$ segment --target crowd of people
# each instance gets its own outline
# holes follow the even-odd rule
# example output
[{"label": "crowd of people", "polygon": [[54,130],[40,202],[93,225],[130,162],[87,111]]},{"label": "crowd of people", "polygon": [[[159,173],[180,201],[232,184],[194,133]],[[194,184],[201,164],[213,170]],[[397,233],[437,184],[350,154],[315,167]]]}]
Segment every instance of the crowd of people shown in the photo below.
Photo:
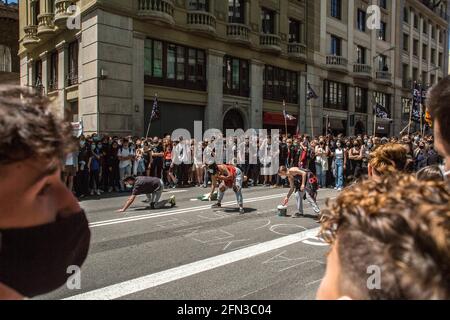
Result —
[{"label": "crowd of people", "polygon": [[[211,181],[205,158],[193,155],[199,149],[202,155],[205,148],[214,148],[214,140],[199,141],[178,139],[172,140],[170,135],[149,138],[137,137],[100,136],[93,134],[79,137],[79,150],[69,154],[65,161],[64,179],[68,187],[80,198],[87,196],[99,196],[105,192],[123,192],[127,190],[122,180],[129,176],[150,176],[162,179],[166,188],[200,187],[207,188]],[[330,135],[311,138],[307,135],[294,136],[288,135],[280,136],[278,150],[272,153],[270,157],[277,157],[279,165],[289,168],[296,167],[309,170],[317,176],[320,188],[333,188],[340,191],[348,184],[369,174],[369,163],[371,155],[378,147],[389,143],[406,152],[407,162],[399,171],[406,172],[416,172],[428,166],[435,166],[443,162],[434,148],[434,139],[432,135],[423,136],[417,132],[399,137],[383,138],[366,135],[348,137],[341,135]],[[243,161],[237,161],[239,140],[234,136],[233,157],[231,161],[235,163],[247,178],[244,187],[262,185],[268,187],[279,187],[288,186],[288,181],[275,174],[266,176],[261,169],[264,165],[258,156],[255,164],[249,164],[250,138],[246,138],[241,143],[245,144],[245,153]],[[269,136],[262,141],[256,140],[255,143],[271,150],[271,137]],[[182,144],[188,145],[189,155],[176,151]],[[179,157],[179,161],[173,161],[173,157]],[[223,143],[223,147],[227,148],[227,143]],[[222,154],[226,155],[226,149]]]},{"label": "crowd of people", "polygon": [[[302,199],[314,174],[320,187],[345,188],[320,211],[321,235],[331,246],[327,259],[326,271],[317,294],[317,299],[375,299],[450,300],[450,107],[450,76],[445,78],[430,90],[427,106],[432,117],[434,134],[426,136],[414,134],[391,139],[366,136],[282,137],[277,151],[273,155],[280,160],[278,174],[260,169],[268,163],[218,165],[196,160],[191,164],[186,153],[174,152],[184,140],[171,141],[170,137],[146,139],[139,138],[84,136],[73,142],[71,127],[52,113],[49,100],[24,87],[0,87],[0,235],[0,299],[26,299],[54,291],[66,283],[71,274],[66,271],[73,266],[81,268],[88,255],[91,236],[88,220],[73,191],[80,197],[105,192],[126,190],[126,185],[134,184],[134,195],[156,193],[148,201],[156,201],[164,184],[171,186],[208,185],[211,178],[218,183],[220,193],[232,187],[240,206],[242,197],[240,184],[245,181],[250,185],[283,186],[286,182],[290,188],[285,204],[294,190]],[[191,147],[197,143],[204,148],[213,148],[212,141],[188,141]],[[269,138],[259,141],[263,148],[269,148],[272,142]],[[381,272],[372,284],[370,269]],[[172,198],[164,204],[176,205]],[[174,153],[181,159],[172,159]],[[132,202],[130,198],[123,210]]]}]

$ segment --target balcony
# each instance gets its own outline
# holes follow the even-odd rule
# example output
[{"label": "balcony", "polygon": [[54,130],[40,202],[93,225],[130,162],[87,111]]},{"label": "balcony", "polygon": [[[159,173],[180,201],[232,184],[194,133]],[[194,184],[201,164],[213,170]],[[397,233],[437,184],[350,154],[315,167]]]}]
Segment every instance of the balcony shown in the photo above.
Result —
[{"label": "balcony", "polygon": [[260,45],[262,50],[280,53],[281,51],[281,47],[280,45],[281,39],[278,35],[272,34],[261,34],[260,37]]},{"label": "balcony", "polygon": [[306,59],[307,56],[306,51],[306,45],[299,43],[289,43],[288,46],[288,55],[293,58],[302,59]]},{"label": "balcony", "polygon": [[376,80],[378,83],[385,84],[392,84],[392,75],[390,72],[386,71],[377,71],[376,74]]},{"label": "balcony", "polygon": [[70,70],[67,76],[67,85],[70,86],[77,85],[79,83],[78,74],[78,70],[72,70],[71,72]]},{"label": "balcony", "polygon": [[353,73],[354,77],[368,79],[372,78],[372,70],[370,65],[362,64],[354,64],[353,69]]},{"label": "balcony", "polygon": [[147,19],[156,20],[161,22],[170,24],[174,24],[174,17],[173,19],[174,11],[174,7],[173,0],[139,0],[138,5],[138,14],[139,16]]},{"label": "balcony", "polygon": [[32,25],[24,28],[25,35],[23,41],[23,45],[26,47],[30,47],[35,45],[39,43],[39,39],[37,36],[37,34],[38,26],[34,25]]},{"label": "balcony", "polygon": [[237,23],[228,23],[227,28],[227,35],[228,39],[232,41],[237,42],[248,44],[250,43],[249,32],[250,34],[250,29],[251,28],[246,25]]},{"label": "balcony", "polygon": [[52,13],[43,13],[45,14],[40,14],[38,17],[38,24],[37,35],[40,37],[44,35],[53,33],[55,31],[54,18],[54,14]]},{"label": "balcony", "polygon": [[68,10],[71,5],[72,5],[72,1],[70,0],[56,0],[55,5],[55,18],[54,23],[59,27],[65,29],[67,25],[67,19],[73,15]]},{"label": "balcony", "polygon": [[341,56],[331,55],[327,56],[326,57],[326,64],[330,70],[332,70],[340,72],[348,72],[348,63],[347,59]]},{"label": "balcony", "polygon": [[215,34],[216,30],[216,19],[213,15],[208,12],[204,11],[189,11],[187,15],[187,22],[188,28],[194,31],[204,32],[209,33]]}]

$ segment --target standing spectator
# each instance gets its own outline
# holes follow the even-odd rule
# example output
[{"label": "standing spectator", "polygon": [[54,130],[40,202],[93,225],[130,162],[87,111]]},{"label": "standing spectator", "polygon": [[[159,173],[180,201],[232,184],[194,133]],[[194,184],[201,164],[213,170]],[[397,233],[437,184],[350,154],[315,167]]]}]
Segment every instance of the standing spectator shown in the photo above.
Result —
[{"label": "standing spectator", "polygon": [[74,192],[74,179],[76,175],[78,168],[78,153],[76,152],[71,152],[66,156],[64,169],[63,172],[63,180],[65,183],[68,189],[72,192]]},{"label": "standing spectator", "polygon": [[88,164],[90,187],[90,195],[94,195],[95,194],[99,195],[101,194],[99,190],[100,182],[100,158],[101,160],[100,152],[96,144],[92,143],[89,157]]},{"label": "standing spectator", "polygon": [[336,147],[333,154],[334,158],[336,177],[336,183],[335,190],[341,191],[343,189],[344,185],[344,172],[346,168],[346,153],[343,147],[342,148],[342,143],[339,139],[336,143]]},{"label": "standing spectator", "polygon": [[122,144],[119,148],[118,155],[119,162],[120,184],[120,188],[123,193],[125,191],[125,187],[123,181],[124,178],[130,176],[132,171],[132,162],[134,158],[135,151],[134,150],[129,144],[129,143],[128,139],[123,139]]},{"label": "standing spectator", "polygon": [[321,188],[325,188],[327,187],[326,182],[326,176],[328,169],[328,158],[329,150],[324,140],[320,140],[318,147],[317,145],[315,149],[315,154],[316,158],[315,159],[316,172],[319,182],[319,187]]},{"label": "standing spectator", "polygon": [[164,153],[162,144],[159,138],[155,136],[153,139],[151,147],[152,155],[152,161],[151,165],[150,176],[156,177],[162,179],[163,161]]},{"label": "standing spectator", "polygon": [[428,165],[428,150],[426,150],[425,142],[421,141],[420,141],[417,148],[414,151],[414,167],[415,171],[419,171],[420,170]]},{"label": "standing spectator", "polygon": [[111,147],[107,152],[105,162],[108,179],[108,192],[112,192],[114,190],[119,192],[120,183],[119,162],[118,153],[119,149],[117,141],[113,140]]},{"label": "standing spectator", "polygon": [[78,171],[76,177],[76,184],[77,194],[79,198],[83,198],[89,194],[89,171],[88,167],[89,157],[89,151],[90,145],[86,143],[86,139],[85,141],[83,137],[80,141],[80,147],[78,155]]},{"label": "standing spectator", "polygon": [[350,149],[349,154],[349,159],[350,159],[353,172],[352,173],[354,179],[358,179],[361,176],[362,172],[363,153],[363,149],[361,145],[359,140],[355,140],[353,143],[353,148]]}]

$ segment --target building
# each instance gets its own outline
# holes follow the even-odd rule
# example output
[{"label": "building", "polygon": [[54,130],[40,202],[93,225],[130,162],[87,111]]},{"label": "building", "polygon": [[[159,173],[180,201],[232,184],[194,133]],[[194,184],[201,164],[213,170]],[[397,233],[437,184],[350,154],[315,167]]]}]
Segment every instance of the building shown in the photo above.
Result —
[{"label": "building", "polygon": [[[412,95],[412,85],[414,81],[428,86],[435,83],[445,75],[449,63],[446,53],[448,49],[448,22],[447,1],[392,0],[322,0],[313,17],[320,22],[315,33],[320,35],[316,40],[316,50],[313,63],[308,66],[308,78],[322,99],[313,101],[314,125],[316,132],[323,133],[328,126],[336,133],[357,134],[364,133],[384,135],[398,134],[409,123],[409,108]],[[378,103],[386,108],[392,121],[374,118],[373,106]],[[369,23],[379,14],[379,25]],[[374,4],[379,8],[379,12],[372,10]],[[439,3],[437,7],[433,7],[434,2]]]},{"label": "building", "polygon": [[19,45],[18,41],[19,39],[19,13],[17,4],[11,3],[7,3],[9,2],[0,0],[0,35],[1,33],[0,42],[0,84],[8,83],[19,84],[19,59],[18,55]]},{"label": "building", "polygon": [[[35,87],[55,100],[57,109],[66,119],[76,121],[82,119],[86,132],[143,135],[147,131],[154,98],[157,94],[162,117],[151,123],[150,134],[170,133],[175,128],[185,128],[193,133],[194,121],[203,121],[203,128],[278,128],[284,131],[283,100],[289,113],[298,119],[287,123],[289,132],[325,133],[327,126],[335,133],[373,133],[374,127],[378,134],[387,135],[397,133],[405,126],[406,102],[412,95],[406,85],[414,80],[436,82],[447,68],[448,37],[447,1],[436,1],[440,5],[433,9],[434,1],[404,0],[110,0],[29,0],[20,2],[20,42],[21,84]],[[374,120],[372,105],[376,103],[385,106],[393,120]],[[376,28],[369,28],[365,21],[371,18],[369,5],[379,6],[380,22]],[[320,97],[306,103],[307,81]]]},{"label": "building", "polygon": [[[86,132],[144,135],[148,124],[155,94],[157,94],[162,117],[152,123],[150,133],[155,134],[171,133],[174,128],[185,128],[193,132],[194,121],[203,121],[203,128],[285,128],[282,113],[283,99],[289,113],[299,118],[305,105],[306,65],[307,53],[305,39],[307,1],[194,0],[190,1],[150,0],[67,1],[66,0],[21,1],[21,84],[36,86],[46,94],[56,99],[58,109],[68,120],[82,119]],[[67,8],[74,1],[81,12],[81,26],[76,30],[76,20],[68,14]],[[289,121],[289,132],[296,133],[297,121]]]}]

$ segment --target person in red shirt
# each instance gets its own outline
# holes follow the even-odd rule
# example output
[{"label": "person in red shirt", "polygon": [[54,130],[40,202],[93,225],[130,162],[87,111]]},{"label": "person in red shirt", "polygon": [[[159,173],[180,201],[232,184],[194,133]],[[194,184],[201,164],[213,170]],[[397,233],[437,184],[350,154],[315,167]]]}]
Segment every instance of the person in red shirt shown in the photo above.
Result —
[{"label": "person in red shirt", "polygon": [[215,163],[208,166],[208,171],[211,175],[212,183],[212,189],[209,198],[211,199],[217,186],[218,186],[218,202],[211,207],[214,208],[220,208],[226,189],[232,188],[235,193],[238,205],[239,205],[239,213],[244,214],[242,190],[242,185],[244,177],[242,171],[234,165],[224,164],[218,165]]}]

